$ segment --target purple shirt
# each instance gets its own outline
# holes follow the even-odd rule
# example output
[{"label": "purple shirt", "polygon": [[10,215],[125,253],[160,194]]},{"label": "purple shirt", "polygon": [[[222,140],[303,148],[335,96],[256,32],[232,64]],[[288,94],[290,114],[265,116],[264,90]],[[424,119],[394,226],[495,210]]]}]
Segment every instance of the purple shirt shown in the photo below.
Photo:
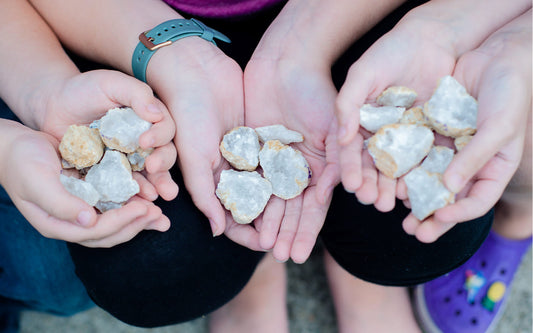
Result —
[{"label": "purple shirt", "polygon": [[168,4],[175,8],[179,11],[185,13],[195,16],[217,18],[239,16],[253,13],[274,4],[281,2],[283,0],[221,0],[217,1],[211,0],[163,0]]}]

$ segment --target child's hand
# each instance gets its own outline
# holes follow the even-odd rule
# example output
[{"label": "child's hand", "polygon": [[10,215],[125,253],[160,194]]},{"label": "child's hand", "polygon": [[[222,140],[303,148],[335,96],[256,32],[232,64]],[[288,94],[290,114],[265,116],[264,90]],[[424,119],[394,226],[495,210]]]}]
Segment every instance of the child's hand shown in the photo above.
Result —
[{"label": "child's hand", "polygon": [[[215,46],[199,38],[186,38],[174,44],[160,49],[148,65],[147,78],[150,85],[169,109],[175,122],[176,130],[174,141],[179,155],[180,171],[182,172],[185,184],[197,208],[208,218],[214,235],[221,235],[226,229],[226,211],[214,193],[221,170],[229,168],[229,164],[223,159],[219,150],[220,142],[224,134],[233,128],[244,124],[242,71],[236,62],[227,56]],[[257,234],[254,233],[241,238],[244,242],[235,241],[255,250],[260,250]]]},{"label": "child's hand", "polygon": [[522,155],[526,128],[531,110],[532,91],[531,82],[531,9],[493,34],[478,48],[460,57],[453,75],[460,81],[464,82],[467,89],[479,102],[478,121],[478,129],[472,140],[456,156],[444,174],[445,185],[458,195],[455,203],[436,211],[435,215],[422,223],[411,215],[406,218],[403,225],[405,230],[425,242],[433,242],[457,223],[467,221],[483,215],[497,202],[518,166]]},{"label": "child's hand", "polygon": [[333,187],[340,182],[334,157],[330,156],[335,152],[336,140],[332,138],[330,128],[334,120],[334,107],[336,92],[328,65],[319,66],[295,59],[270,59],[257,52],[247,66],[245,72],[245,113],[246,125],[254,128],[267,125],[282,124],[288,128],[303,133],[304,142],[295,144],[295,148],[301,151],[308,162],[312,171],[312,175],[309,186],[297,197],[286,201],[273,196],[261,216],[255,223],[260,232],[261,246],[265,249],[271,249],[275,258],[280,261],[285,261],[290,258],[297,263],[303,263],[309,256],[324,222],[332,195]]},{"label": "child's hand", "polygon": [[[58,140],[47,134],[35,131],[13,121],[1,120],[0,125],[5,139],[0,148],[2,159],[0,167],[0,181],[18,209],[42,236],[78,243],[90,247],[110,247],[129,240],[142,230],[150,230],[167,231],[171,222],[163,215],[161,210],[151,202],[137,196],[133,198],[122,208],[111,210],[103,214],[97,214],[93,207],[67,192],[59,180],[61,169],[60,159],[57,152]],[[140,182],[141,191],[144,191],[142,182]]]},{"label": "child's hand", "polygon": [[141,148],[155,148],[153,152],[145,161],[146,170],[142,172],[155,188],[157,194],[166,200],[171,200],[176,197],[178,190],[168,171],[174,165],[176,158],[176,152],[172,142],[175,132],[174,123],[166,108],[153,94],[152,90],[145,84],[129,76],[119,72],[107,70],[98,70],[76,75],[60,85],[52,85],[50,95],[46,104],[46,110],[42,115],[39,128],[60,140],[70,124],[88,125],[93,121],[102,117],[110,108],[125,106],[130,106],[141,118],[152,123],[152,127],[140,137],[139,141]]},{"label": "child's hand", "polygon": [[[363,55],[350,69],[345,83],[341,89],[337,101],[337,113],[340,127],[339,132],[341,176],[342,182],[346,190],[354,192],[360,202],[375,205],[376,209],[386,212],[394,208],[397,184],[396,180],[386,177],[377,170],[372,159],[367,150],[363,148],[363,141],[369,137],[359,127],[359,109],[363,104],[373,102],[379,94],[389,86],[405,86],[418,92],[416,106],[428,100],[439,78],[452,73],[455,65],[455,55],[453,45],[449,44],[447,30],[442,30],[440,25],[425,21],[403,19],[391,32],[381,38],[369,49]],[[437,34],[440,38],[436,39]]]}]

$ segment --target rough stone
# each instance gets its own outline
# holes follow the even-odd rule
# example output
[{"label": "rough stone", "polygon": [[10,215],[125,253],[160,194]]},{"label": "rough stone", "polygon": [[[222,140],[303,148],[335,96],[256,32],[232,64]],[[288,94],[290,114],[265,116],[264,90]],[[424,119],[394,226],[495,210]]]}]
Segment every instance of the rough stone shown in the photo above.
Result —
[{"label": "rough stone", "polygon": [[412,89],[402,86],[392,86],[383,91],[376,99],[377,104],[385,106],[395,106],[408,108],[412,106],[415,101],[417,97],[417,93]]},{"label": "rough stone", "polygon": [[360,125],[369,131],[373,133],[379,130],[382,126],[396,123],[400,120],[405,110],[405,107],[387,106],[380,106],[376,107],[369,104],[364,104],[360,109]]},{"label": "rough stone", "polygon": [[433,146],[427,156],[420,166],[429,172],[443,174],[448,166],[451,162],[454,156],[454,150],[444,146]]},{"label": "rough stone", "polygon": [[81,179],[60,174],[60,180],[63,185],[68,192],[77,197],[80,198],[90,205],[94,207],[100,199],[100,195],[96,189],[94,188],[92,184]]},{"label": "rough stone", "polygon": [[455,137],[474,134],[476,130],[478,107],[477,101],[468,93],[464,87],[451,76],[445,76],[439,80],[438,85],[430,99],[424,106],[424,113],[429,122],[436,132],[446,136]]},{"label": "rough stone", "polygon": [[235,168],[239,170],[253,171],[257,168],[259,160],[258,159],[258,155],[261,148],[260,145],[258,136],[255,130],[249,127],[242,126],[232,129],[231,131],[224,135],[223,139],[220,145],[220,150],[224,158]]},{"label": "rough stone", "polygon": [[266,142],[272,140],[279,140],[281,143],[286,144],[302,142],[304,141],[303,135],[299,132],[287,129],[284,125],[271,125],[267,126],[259,127],[255,129],[261,142]]},{"label": "rough stone", "polygon": [[419,163],[429,152],[433,144],[434,138],[433,132],[428,127],[409,124],[394,124],[384,126],[368,140],[368,150],[373,159],[376,166],[382,173],[391,178],[396,178],[402,176]]},{"label": "rough stone", "polygon": [[94,123],[98,127],[100,135],[106,146],[113,149],[126,153],[131,153],[135,151],[139,148],[139,137],[151,127],[151,123],[142,119],[129,107],[123,108],[115,108],[110,110],[100,119],[98,124]]},{"label": "rough stone", "polygon": [[62,139],[59,146],[59,150],[63,159],[70,165],[78,169],[89,167],[97,163],[102,157],[104,149],[104,145],[98,133],[98,130],[84,126],[70,125]]},{"label": "rough stone", "polygon": [[246,224],[250,223],[262,213],[272,193],[272,187],[269,181],[265,179],[256,171],[248,172],[250,171],[223,170],[221,174],[219,182],[216,190],[216,194],[223,204],[225,208],[230,211],[234,220],[240,224]]},{"label": "rough stone", "polygon": [[272,140],[265,143],[259,154],[260,164],[263,170],[265,178],[271,182],[273,190],[273,194],[283,199],[287,200],[295,197],[301,194],[308,185],[311,177],[311,171],[307,162],[301,152],[287,145],[283,145],[279,140]]}]

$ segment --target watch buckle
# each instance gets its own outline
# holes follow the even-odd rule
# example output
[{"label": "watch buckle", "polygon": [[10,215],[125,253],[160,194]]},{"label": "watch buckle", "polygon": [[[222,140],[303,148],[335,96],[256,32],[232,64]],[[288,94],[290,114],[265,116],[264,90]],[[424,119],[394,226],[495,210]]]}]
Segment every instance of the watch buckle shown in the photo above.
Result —
[{"label": "watch buckle", "polygon": [[170,40],[156,44],[153,43],[154,39],[153,37],[148,37],[146,34],[150,31],[145,31],[139,35],[139,39],[142,44],[151,51],[153,51],[165,46],[172,44],[172,41]]}]

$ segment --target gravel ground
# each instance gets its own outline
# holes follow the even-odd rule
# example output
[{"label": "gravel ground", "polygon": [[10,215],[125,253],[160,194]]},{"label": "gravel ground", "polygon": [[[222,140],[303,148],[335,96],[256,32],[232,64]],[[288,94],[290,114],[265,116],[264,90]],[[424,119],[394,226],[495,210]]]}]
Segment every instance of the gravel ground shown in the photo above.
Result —
[{"label": "gravel ground", "polygon": [[[335,315],[322,265],[321,255],[317,251],[305,265],[288,264],[289,284],[289,291],[287,300],[291,332],[322,333],[336,332]],[[203,318],[183,324],[153,329],[143,329],[130,326],[118,321],[102,310],[96,308],[67,318],[28,311],[23,313],[21,333],[79,333],[105,333],[109,332],[120,333],[141,333],[145,332],[160,333],[207,333],[207,320]],[[525,257],[511,289],[509,301],[504,314],[495,332],[500,333],[532,333],[532,257],[531,249]]]}]

